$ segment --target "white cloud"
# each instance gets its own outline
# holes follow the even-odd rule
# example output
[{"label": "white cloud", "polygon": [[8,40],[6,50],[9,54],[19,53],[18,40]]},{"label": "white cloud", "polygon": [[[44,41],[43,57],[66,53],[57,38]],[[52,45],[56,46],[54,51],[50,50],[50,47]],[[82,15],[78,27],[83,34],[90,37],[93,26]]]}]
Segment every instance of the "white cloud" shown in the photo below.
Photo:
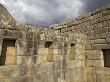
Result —
[{"label": "white cloud", "polygon": [[[79,15],[82,10],[81,9],[83,8],[84,4],[79,0],[73,0],[67,1],[69,0],[63,0],[63,3],[60,5],[59,10],[60,13],[65,13],[65,16],[71,18],[69,17],[74,17]],[[65,7],[65,5],[66,5],[66,6]]]},{"label": "white cloud", "polygon": [[41,25],[43,25],[43,23],[47,25],[64,19],[70,17],[68,18],[73,17],[79,15],[79,12],[81,8],[83,5],[83,3],[79,0],[52,0],[54,1],[50,0],[45,1],[47,0],[1,0],[0,2],[5,5],[6,5],[7,8],[16,20],[22,22],[29,23],[33,23]]},{"label": "white cloud", "polygon": [[[87,10],[84,10],[90,7],[89,6],[90,3],[91,5],[91,2],[94,2],[99,0],[91,0],[93,1],[89,0],[0,0],[0,3],[4,4],[7,8],[8,10],[16,20],[21,22],[34,24],[46,26],[53,23],[58,23],[58,22],[63,20],[67,18],[72,18],[81,14],[82,13],[83,13]],[[102,1],[104,0],[100,0]],[[95,3],[92,4],[94,6],[93,4]],[[86,7],[87,5],[87,8]]]},{"label": "white cloud", "polygon": [[3,0],[1,0],[0,3],[4,4],[5,6],[6,4],[4,0]]}]

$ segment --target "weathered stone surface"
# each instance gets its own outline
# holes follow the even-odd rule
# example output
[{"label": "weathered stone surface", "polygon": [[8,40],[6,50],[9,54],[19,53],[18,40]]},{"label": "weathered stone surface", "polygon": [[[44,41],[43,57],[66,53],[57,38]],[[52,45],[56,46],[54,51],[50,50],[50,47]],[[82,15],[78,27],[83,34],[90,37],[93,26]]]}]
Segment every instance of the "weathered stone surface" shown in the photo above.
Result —
[{"label": "weathered stone surface", "polygon": [[101,64],[101,60],[86,60],[86,66],[91,67],[98,67],[96,66],[100,67],[103,66]]},{"label": "weathered stone surface", "polygon": [[86,59],[93,60],[100,60],[101,59],[101,55],[102,55],[100,50],[87,50],[85,51]]},{"label": "weathered stone surface", "polygon": [[110,69],[108,68],[103,68],[102,73],[104,74],[102,75],[110,76]]},{"label": "weathered stone surface", "polygon": [[12,76],[14,78],[15,76],[15,79],[18,75],[19,77],[19,67],[14,65],[9,65],[11,66],[6,66],[0,67],[0,79],[10,78],[10,80]]},{"label": "weathered stone surface", "polygon": [[[0,82],[110,82],[110,65],[105,65],[105,61],[109,64],[110,64],[109,60],[110,44],[110,5],[101,9],[89,13],[83,16],[80,16],[73,19],[66,20],[63,22],[59,24],[52,25],[48,28],[43,28],[39,26],[32,25],[26,24],[21,24],[17,23],[2,5],[0,3],[0,62],[2,59],[4,64],[0,66]],[[12,49],[11,51],[6,48],[16,49],[16,55],[14,59],[16,59],[15,64],[11,65],[6,65],[6,59],[8,58],[7,62],[9,61],[13,61],[13,59],[9,58],[6,53],[13,53]],[[6,44],[4,40],[11,42],[10,43],[14,40],[15,42],[14,47],[6,45]],[[105,50],[109,51],[105,53],[104,50]],[[2,52],[3,58],[1,55]],[[2,46],[5,44],[6,46]]]},{"label": "weathered stone surface", "polygon": [[104,76],[102,82],[109,82],[110,80],[110,76]]}]

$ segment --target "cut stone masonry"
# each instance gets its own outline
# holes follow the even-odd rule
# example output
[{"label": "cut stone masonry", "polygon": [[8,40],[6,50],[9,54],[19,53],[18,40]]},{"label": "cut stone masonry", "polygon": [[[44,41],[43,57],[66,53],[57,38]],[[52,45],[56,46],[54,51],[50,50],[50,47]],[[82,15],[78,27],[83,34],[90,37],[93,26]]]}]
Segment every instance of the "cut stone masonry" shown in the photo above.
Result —
[{"label": "cut stone masonry", "polygon": [[80,16],[73,19],[66,20],[63,22],[59,24],[52,25],[48,28],[43,28],[39,26],[24,24],[17,23],[8,12],[5,7],[3,7],[0,3],[0,82],[110,82],[110,5],[89,13],[83,16]]}]

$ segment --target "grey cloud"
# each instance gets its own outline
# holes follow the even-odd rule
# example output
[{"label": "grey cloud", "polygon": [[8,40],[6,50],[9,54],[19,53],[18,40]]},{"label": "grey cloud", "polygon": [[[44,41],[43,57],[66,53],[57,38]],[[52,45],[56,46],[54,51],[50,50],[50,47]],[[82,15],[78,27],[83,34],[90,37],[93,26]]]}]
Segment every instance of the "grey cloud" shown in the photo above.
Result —
[{"label": "grey cloud", "polygon": [[96,9],[106,5],[109,4],[110,4],[110,0],[86,0],[83,2],[87,5],[85,5],[85,10],[84,8],[85,12],[89,12],[93,10],[97,10]]},{"label": "grey cloud", "polygon": [[1,3],[6,6],[6,7],[15,19],[20,22],[26,23],[39,25],[43,26],[47,26],[51,24],[57,23],[63,21],[65,19],[72,18],[90,11],[102,6],[108,3],[110,3],[110,0],[1,0],[0,3]]}]

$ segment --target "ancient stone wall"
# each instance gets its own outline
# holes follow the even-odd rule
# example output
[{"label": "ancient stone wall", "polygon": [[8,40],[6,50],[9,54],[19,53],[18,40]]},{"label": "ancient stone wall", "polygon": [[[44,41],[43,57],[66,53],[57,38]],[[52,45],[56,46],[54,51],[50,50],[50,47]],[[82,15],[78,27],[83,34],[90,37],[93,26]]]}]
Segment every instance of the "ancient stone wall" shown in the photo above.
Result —
[{"label": "ancient stone wall", "polygon": [[[109,56],[109,52],[108,54],[110,48],[109,45],[109,40],[110,14],[110,6],[105,7],[94,12],[92,12],[84,16],[81,16],[74,19],[64,21],[64,22],[59,24],[53,25],[48,28],[43,28],[38,26],[22,24],[16,23],[7,11],[1,4],[0,6],[0,58],[0,62],[4,61],[5,63],[0,64],[0,82],[109,82],[110,80],[110,75],[109,60],[104,61],[104,53],[106,58],[110,57]],[[7,40],[11,45],[11,42],[15,41],[15,45],[14,47],[9,45],[5,46],[7,48],[4,48],[4,45]],[[10,54],[14,54],[16,56],[9,56]],[[14,62],[15,63],[10,63],[10,62]],[[15,61],[13,60],[16,59]]]},{"label": "ancient stone wall", "polygon": [[88,37],[86,37],[85,54],[85,63],[86,69],[85,67],[86,72],[86,76],[87,82],[109,82],[110,80],[110,73],[109,75],[110,68],[104,65],[106,61],[109,62],[108,60],[104,58],[104,52],[107,52],[107,49],[109,54],[110,44],[109,43],[110,23],[110,7],[109,5],[107,6],[92,12],[83,16],[80,16],[74,19],[68,20],[65,21],[59,24],[57,24],[50,26],[50,29],[55,29],[56,31],[57,32],[62,34],[63,33],[73,33],[75,32],[84,34]]}]

